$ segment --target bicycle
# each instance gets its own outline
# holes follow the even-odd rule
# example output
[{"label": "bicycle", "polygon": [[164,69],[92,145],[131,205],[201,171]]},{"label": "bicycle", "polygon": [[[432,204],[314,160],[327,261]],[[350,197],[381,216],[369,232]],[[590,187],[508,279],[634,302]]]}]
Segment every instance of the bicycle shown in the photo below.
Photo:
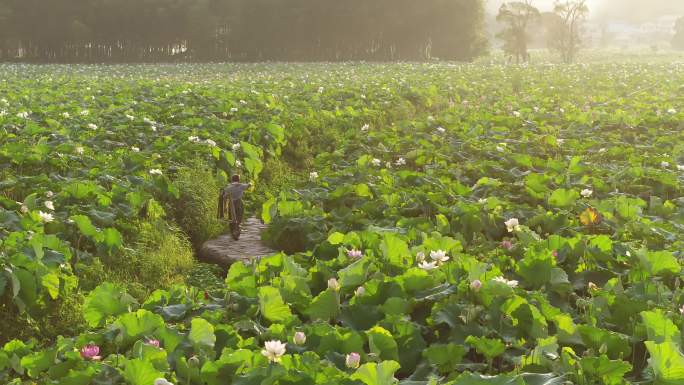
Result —
[{"label": "bicycle", "polygon": [[239,240],[241,233],[241,219],[235,204],[236,201],[232,199],[232,195],[227,191],[223,190],[219,196],[218,215],[218,219],[224,219],[227,213],[230,234],[235,241]]}]

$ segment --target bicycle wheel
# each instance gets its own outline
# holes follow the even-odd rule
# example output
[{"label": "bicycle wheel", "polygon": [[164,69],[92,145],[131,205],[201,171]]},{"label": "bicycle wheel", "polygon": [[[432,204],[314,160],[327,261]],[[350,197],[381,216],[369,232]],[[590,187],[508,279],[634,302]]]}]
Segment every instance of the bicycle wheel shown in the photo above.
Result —
[{"label": "bicycle wheel", "polygon": [[240,225],[238,222],[231,222],[230,225],[231,234],[234,240],[238,241],[241,234],[241,230]]}]

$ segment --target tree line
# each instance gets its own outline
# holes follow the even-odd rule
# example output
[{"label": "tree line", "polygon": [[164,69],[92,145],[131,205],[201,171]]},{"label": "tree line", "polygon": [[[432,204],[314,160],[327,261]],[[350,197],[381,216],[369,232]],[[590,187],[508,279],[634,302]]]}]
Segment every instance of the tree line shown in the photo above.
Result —
[{"label": "tree line", "polygon": [[16,60],[42,62],[122,62],[192,60],[199,61],[312,61],[368,60],[372,61],[444,59],[469,61],[483,53],[487,44],[484,34],[484,0],[147,0],[0,0],[0,60]]}]

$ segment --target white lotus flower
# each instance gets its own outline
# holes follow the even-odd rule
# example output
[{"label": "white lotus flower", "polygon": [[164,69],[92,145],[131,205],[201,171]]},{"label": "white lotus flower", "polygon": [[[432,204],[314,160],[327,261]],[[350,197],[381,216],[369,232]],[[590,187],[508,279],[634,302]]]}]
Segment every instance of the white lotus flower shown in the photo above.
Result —
[{"label": "white lotus flower", "polygon": [[75,148],[75,152],[79,155],[82,155],[84,152],[84,148],[80,146],[79,146]]},{"label": "white lotus flower", "polygon": [[378,167],[382,165],[382,163],[380,159],[374,158],[371,162],[374,166]]},{"label": "white lotus flower", "polygon": [[21,213],[25,214],[29,212],[29,207],[24,204],[22,204],[20,208]]},{"label": "white lotus flower", "polygon": [[50,191],[47,191],[46,194],[45,194],[47,198],[50,198],[54,196],[54,192]]},{"label": "white lotus flower", "polygon": [[499,152],[504,152],[505,150],[505,148],[501,146],[496,146],[496,150]]},{"label": "white lotus flower", "polygon": [[519,118],[520,116],[521,118],[521,113],[518,111],[513,111],[512,113],[514,116]]},{"label": "white lotus flower", "polygon": [[48,209],[53,211],[55,210],[54,205],[52,201],[45,201],[44,204],[44,206]]},{"label": "white lotus flower", "polygon": [[131,115],[127,114],[124,116],[127,116],[125,117],[131,121],[135,120],[135,117]]},{"label": "white lotus flower", "polygon": [[236,151],[240,149],[241,148],[241,144],[240,143],[236,143],[232,145],[232,150]]},{"label": "white lotus flower", "polygon": [[164,378],[158,378],[154,380],[154,385],[175,385]]},{"label": "white lotus flower", "polygon": [[324,87],[319,87],[318,89],[318,93],[322,94],[324,91]]},{"label": "white lotus flower", "polygon": [[132,146],[131,149],[132,151],[138,153],[136,152],[140,152],[140,149],[138,147]]},{"label": "white lotus flower", "polygon": [[232,113],[236,113],[238,112],[238,108],[234,107],[230,109],[231,114]]},{"label": "white lotus flower", "polygon": [[508,232],[511,232],[516,231],[520,228],[519,221],[517,218],[512,218],[503,223],[506,225]]},{"label": "white lotus flower", "polygon": [[440,126],[441,127],[437,127],[436,130],[438,133],[442,134],[446,132],[446,129],[445,128]]},{"label": "white lotus flower", "polygon": [[437,268],[437,262],[431,262],[423,261],[418,264],[418,266],[422,269],[423,269],[427,271],[433,270]]},{"label": "white lotus flower", "polygon": [[98,128],[98,126],[92,123],[91,123],[87,125],[88,128],[92,130],[97,130]]},{"label": "white lotus flower", "polygon": [[512,288],[514,288],[518,286],[519,282],[516,280],[508,280],[501,276],[499,276],[495,278],[494,277],[493,281],[504,284]]},{"label": "white lotus flower", "polygon": [[327,283],[328,284],[328,288],[337,291],[339,291],[341,286],[340,285],[336,278],[330,278]]},{"label": "white lotus flower", "polygon": [[450,258],[451,257],[447,256],[446,251],[442,250],[438,250],[436,251],[431,251],[430,254],[430,258],[434,261],[438,263],[442,263],[447,262]]},{"label": "white lotus flower", "polygon": [[402,157],[401,157],[395,162],[396,166],[402,166],[406,164],[406,160]]},{"label": "white lotus flower", "polygon": [[82,116],[86,116],[89,115],[89,111],[86,109],[82,110],[81,110],[79,114]]},{"label": "white lotus flower", "polygon": [[246,105],[247,103],[248,102],[244,100],[240,100],[239,103],[242,105]]},{"label": "white lotus flower", "polygon": [[150,125],[156,125],[157,123],[158,122],[148,119],[150,118],[145,117],[144,119],[143,117],[143,122]]},{"label": "white lotus flower", "polygon": [[365,293],[365,288],[363,286],[359,286],[355,291],[355,295],[358,296],[363,296]]},{"label": "white lotus flower", "polygon": [[70,118],[70,116],[69,112],[63,112],[62,115],[62,117],[66,119]]},{"label": "white lotus flower", "polygon": [[310,181],[314,181],[319,178],[319,174],[315,171],[311,172],[310,171],[309,177]]},{"label": "white lotus flower", "polygon": [[236,160],[235,165],[237,168],[241,168],[242,166],[242,162],[240,160]]},{"label": "white lotus flower", "polygon": [[661,164],[660,164],[662,168],[669,168],[670,165],[669,162],[663,161],[662,160]]},{"label": "white lotus flower", "polygon": [[210,139],[206,139],[205,142],[206,144],[210,146],[215,147],[217,146],[217,143],[214,141]]},{"label": "white lotus flower", "polygon": [[585,198],[588,198],[592,196],[593,195],[593,191],[589,189],[583,189],[580,193],[581,196]]},{"label": "white lotus flower", "polygon": [[15,115],[19,118],[25,119],[28,119],[29,115],[29,113],[24,111],[25,112],[20,112]]},{"label": "white lotus flower", "polygon": [[199,137],[195,136],[189,136],[188,139],[188,141],[195,143],[199,142],[200,141]]},{"label": "white lotus flower", "polygon": [[279,362],[281,358],[286,352],[286,345],[280,341],[275,340],[265,342],[264,348],[261,352],[263,356],[267,357],[270,362]]},{"label": "white lotus flower", "polygon": [[0,109],[0,117],[3,117],[8,115],[8,112],[6,110],[2,109],[1,111]]},{"label": "white lotus flower", "polygon": [[370,126],[369,124],[365,124],[361,127],[361,131],[365,132],[369,130]]},{"label": "white lotus flower", "polygon": [[149,174],[152,175],[162,175],[162,171],[159,169],[151,169],[150,171],[149,169]]},{"label": "white lotus flower", "polygon": [[684,165],[677,165],[677,170],[680,171],[684,171]]},{"label": "white lotus flower", "polygon": [[667,112],[672,115],[676,114],[677,112],[677,110],[673,108],[669,108]]},{"label": "white lotus flower", "polygon": [[38,214],[42,222],[49,223],[47,222],[52,222],[54,219],[53,215],[49,213],[46,213],[40,210]]}]

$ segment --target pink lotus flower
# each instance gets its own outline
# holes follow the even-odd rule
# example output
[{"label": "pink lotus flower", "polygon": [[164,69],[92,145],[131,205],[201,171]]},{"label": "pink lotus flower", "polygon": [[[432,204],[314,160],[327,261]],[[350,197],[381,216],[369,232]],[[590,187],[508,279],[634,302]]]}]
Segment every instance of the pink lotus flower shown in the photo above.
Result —
[{"label": "pink lotus flower", "polygon": [[501,247],[507,250],[511,250],[514,246],[512,242],[509,240],[503,240],[501,243]]},{"label": "pink lotus flower", "polygon": [[481,281],[476,279],[477,280],[472,281],[470,285],[471,290],[475,291],[475,292],[479,291],[482,286],[482,282]]},{"label": "pink lotus flower", "polygon": [[553,250],[552,253],[553,256],[557,258],[558,256],[559,255],[557,250]]},{"label": "pink lotus flower", "polygon": [[152,346],[158,348],[160,347],[160,341],[156,339],[149,339],[144,343],[147,345]]},{"label": "pink lotus flower", "polygon": [[352,352],[346,356],[346,360],[345,361],[346,365],[348,368],[355,369],[359,367],[361,358],[359,354],[354,352]]},{"label": "pink lotus flower", "polygon": [[99,346],[98,346],[94,344],[89,344],[80,349],[80,353],[81,357],[88,360],[100,360],[102,356],[99,356],[100,350]]},{"label": "pink lotus flower", "polygon": [[359,250],[353,249],[347,251],[347,256],[352,259],[358,259],[362,257],[363,255],[363,253]]}]

